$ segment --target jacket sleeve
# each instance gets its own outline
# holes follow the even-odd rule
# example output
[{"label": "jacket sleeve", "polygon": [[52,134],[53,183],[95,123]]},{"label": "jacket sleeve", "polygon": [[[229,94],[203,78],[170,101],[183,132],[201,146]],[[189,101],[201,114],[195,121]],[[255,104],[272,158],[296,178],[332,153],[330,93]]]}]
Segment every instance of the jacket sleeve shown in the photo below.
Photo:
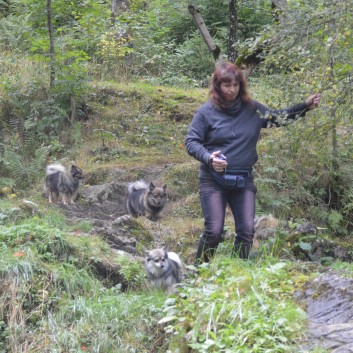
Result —
[{"label": "jacket sleeve", "polygon": [[191,124],[189,126],[187,135],[185,140],[185,144],[188,154],[204,164],[208,165],[209,161],[210,154],[208,150],[203,146],[206,141],[207,130],[207,126],[206,117],[202,114],[198,110],[192,120]]},{"label": "jacket sleeve", "polygon": [[279,127],[290,124],[298,118],[306,115],[307,111],[309,110],[307,104],[304,102],[285,109],[270,109],[263,105],[258,102],[258,109],[263,120],[264,118],[263,127],[270,127],[274,126]]}]

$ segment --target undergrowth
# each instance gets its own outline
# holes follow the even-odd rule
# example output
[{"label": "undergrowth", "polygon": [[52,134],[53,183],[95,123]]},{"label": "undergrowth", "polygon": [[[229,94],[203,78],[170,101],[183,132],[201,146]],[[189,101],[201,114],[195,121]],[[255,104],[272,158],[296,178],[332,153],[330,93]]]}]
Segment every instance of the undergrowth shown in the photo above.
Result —
[{"label": "undergrowth", "polygon": [[[121,352],[183,352],[183,348],[196,352],[292,352],[294,342],[302,337],[301,332],[305,332],[305,313],[293,300],[293,288],[299,288],[309,278],[286,261],[281,261],[269,255],[262,255],[247,262],[232,258],[225,243],[220,248],[218,254],[210,265],[199,267],[197,275],[189,269],[178,294],[168,298],[166,293],[147,291],[143,283],[145,275],[142,266],[138,262],[114,255],[102,240],[83,231],[88,225],[67,226],[59,214],[26,216],[19,222],[8,222],[0,226],[2,256],[0,262],[1,283],[0,300],[1,341],[0,352],[80,352],[85,351],[106,353]],[[98,276],[94,263],[108,261],[111,268],[115,265],[122,282],[108,283]],[[124,284],[124,279],[130,283],[128,289]]]},{"label": "undergrowth", "polygon": [[[65,351],[116,352],[116,348],[121,352],[140,352],[149,351],[145,346],[154,345],[158,335],[153,327],[156,323],[165,294],[157,292],[154,297],[149,293],[144,294],[143,284],[145,274],[141,263],[114,255],[105,242],[95,236],[84,233],[85,224],[77,224],[73,227],[66,225],[60,213],[43,216],[24,216],[19,222],[11,217],[11,213],[3,209],[4,214],[9,214],[6,224],[0,225],[1,242],[0,277],[1,286],[0,295],[0,352],[61,352]],[[104,263],[112,271],[116,272],[115,278],[122,281],[109,282],[103,280],[99,272]],[[96,269],[94,264],[101,264]]]},{"label": "undergrowth", "polygon": [[[85,351],[105,353],[126,352],[186,352],[188,348],[193,352],[290,352],[296,339],[300,339],[305,323],[305,312],[292,300],[293,288],[297,289],[309,278],[287,261],[281,261],[267,253],[263,252],[248,262],[232,258],[226,242],[220,246],[218,253],[211,265],[200,266],[197,276],[192,269],[186,269],[184,283],[179,289],[179,293],[168,298],[166,293],[147,290],[145,283],[145,273],[140,262],[114,254],[103,240],[86,232],[90,227],[85,222],[69,226],[59,211],[52,209],[46,213],[40,207],[35,215],[24,213],[23,217],[12,216],[10,211],[12,202],[1,202],[2,213],[7,214],[6,221],[0,227],[2,256],[0,260],[1,285],[0,298],[1,343],[0,352],[48,352]],[[104,264],[115,273],[115,281],[108,281],[98,273]],[[188,244],[187,235],[182,242]]]},{"label": "undergrowth", "polygon": [[170,300],[165,310],[165,316],[160,322],[166,325],[166,332],[172,337],[174,350],[184,341],[192,348],[192,352],[224,352],[228,353],[261,352],[293,352],[296,341],[302,337],[306,321],[306,315],[303,309],[292,301],[293,288],[299,288],[308,278],[300,273],[291,270],[291,263],[268,257],[255,261],[246,262],[222,255],[215,258],[211,265],[198,268],[199,274],[183,287],[179,298]]}]

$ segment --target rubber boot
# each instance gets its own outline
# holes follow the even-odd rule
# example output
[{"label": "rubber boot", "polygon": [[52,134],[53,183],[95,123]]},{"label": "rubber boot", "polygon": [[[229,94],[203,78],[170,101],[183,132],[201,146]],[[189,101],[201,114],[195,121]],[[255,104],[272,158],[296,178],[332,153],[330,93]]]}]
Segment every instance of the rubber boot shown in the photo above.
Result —
[{"label": "rubber boot", "polygon": [[196,255],[195,267],[196,266],[204,262],[208,263],[213,256],[215,250],[214,248],[210,248],[204,241],[204,235],[202,235],[199,241],[198,247]]},{"label": "rubber boot", "polygon": [[252,245],[250,244],[245,243],[241,241],[235,240],[234,244],[233,253],[238,256],[241,259],[247,260],[249,257]]}]

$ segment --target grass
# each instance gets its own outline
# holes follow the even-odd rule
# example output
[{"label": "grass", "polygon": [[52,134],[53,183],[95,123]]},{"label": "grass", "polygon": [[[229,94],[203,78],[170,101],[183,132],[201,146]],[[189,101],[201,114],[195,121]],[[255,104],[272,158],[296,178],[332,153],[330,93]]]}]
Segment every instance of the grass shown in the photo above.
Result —
[{"label": "grass", "polygon": [[331,267],[335,270],[342,271],[342,274],[348,276],[348,277],[352,277],[353,275],[353,264],[351,263],[340,261],[334,261],[331,265]]},{"label": "grass", "polygon": [[196,109],[205,98],[205,90],[183,90],[175,88],[157,87],[147,84],[142,81],[137,83],[94,83],[96,94],[91,103],[94,111],[86,125],[86,129],[83,133],[85,140],[84,146],[80,146],[82,160],[78,160],[79,164],[84,164],[86,170],[90,170],[98,164],[109,167],[113,165],[128,168],[138,165],[143,166],[160,165],[174,163],[181,163],[186,158],[183,140],[187,129],[188,123]]},{"label": "grass", "polygon": [[[141,265],[134,261],[129,267],[129,260],[116,257],[100,238],[71,232],[69,227],[63,223],[64,230],[55,227],[48,222],[52,217],[27,217],[18,224],[1,226],[2,254],[0,261],[1,284],[0,305],[0,320],[4,326],[0,333],[2,344],[1,348],[8,352],[46,352],[73,350],[82,351],[86,346],[93,352],[114,352],[116,347],[133,346],[132,342],[128,344],[121,338],[125,335],[136,338],[139,333],[154,322],[152,318],[146,323],[139,315],[155,310],[154,306],[158,301],[158,295],[152,298],[150,293],[143,295],[139,294],[121,293],[119,284],[112,286],[103,285],[92,266],[96,263],[110,262],[108,266],[112,271],[115,264],[119,276],[123,276],[141,290],[141,283],[144,279],[144,272]],[[133,326],[137,333],[132,336]],[[142,352],[139,347],[135,352]],[[147,338],[142,335],[141,341]],[[137,341],[136,345],[142,344]],[[126,352],[130,351],[127,347]]]},{"label": "grass", "polygon": [[[301,272],[293,273],[289,278],[288,273],[291,268],[291,263],[282,261],[275,258],[267,257],[255,262],[246,262],[222,255],[216,257],[210,266],[200,268],[200,275],[182,288],[181,295],[166,311],[166,317],[161,321],[167,324],[166,330],[170,334],[187,340],[188,345],[193,348],[192,352],[293,352],[296,340],[300,339],[306,323],[306,313],[292,299],[294,283],[297,276],[303,281]],[[178,341],[174,340],[174,344],[179,345]]]},{"label": "grass", "polygon": [[55,351],[70,350],[96,352],[137,352],[146,353],[151,351],[146,347],[153,345],[158,349],[159,343],[154,341],[155,336],[146,334],[149,330],[154,333],[156,321],[160,317],[164,296],[158,295],[152,296],[144,294],[122,294],[104,291],[91,298],[81,297],[66,303],[55,316],[48,317],[43,323],[44,328],[47,324],[50,329],[45,331],[45,338],[41,349]]},{"label": "grass", "polygon": [[[147,291],[144,285],[144,272],[140,263],[135,261],[130,263],[126,258],[119,257],[98,237],[84,233],[91,228],[87,224],[68,226],[59,211],[43,212],[40,207],[38,215],[25,214],[20,220],[10,218],[8,223],[1,225],[2,255],[0,266],[2,291],[0,296],[1,350],[11,352],[82,352],[86,351],[106,353],[125,352],[208,352],[295,352],[296,342],[305,335],[306,319],[305,311],[293,299],[293,291],[301,288],[315,272],[309,274],[304,267],[288,260],[281,260],[265,251],[261,252],[250,261],[246,262],[231,257],[231,240],[227,240],[220,245],[216,256],[210,265],[201,266],[198,276],[189,269],[178,295],[169,297],[165,293]],[[155,233],[161,231],[160,235],[173,251],[183,252],[185,263],[192,263],[194,247],[203,228],[201,215],[190,217],[171,212],[165,219],[162,225],[153,224]],[[121,283],[110,283],[97,274],[96,264],[104,264],[116,269],[117,275],[130,281],[131,285],[124,292]],[[12,208],[11,202],[4,202],[3,213],[9,214],[5,208]],[[337,268],[349,269],[349,265],[336,263]],[[144,219],[138,219],[143,227],[151,223]],[[180,200],[176,197],[176,206]]]}]

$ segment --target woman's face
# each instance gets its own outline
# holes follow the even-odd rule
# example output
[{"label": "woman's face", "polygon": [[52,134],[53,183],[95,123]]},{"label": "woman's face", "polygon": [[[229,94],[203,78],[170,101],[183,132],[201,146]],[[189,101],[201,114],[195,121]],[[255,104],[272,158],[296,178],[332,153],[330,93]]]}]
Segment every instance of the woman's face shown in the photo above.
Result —
[{"label": "woman's face", "polygon": [[228,82],[222,82],[220,85],[220,89],[226,101],[232,102],[235,101],[239,93],[240,84],[234,79],[232,81]]}]

